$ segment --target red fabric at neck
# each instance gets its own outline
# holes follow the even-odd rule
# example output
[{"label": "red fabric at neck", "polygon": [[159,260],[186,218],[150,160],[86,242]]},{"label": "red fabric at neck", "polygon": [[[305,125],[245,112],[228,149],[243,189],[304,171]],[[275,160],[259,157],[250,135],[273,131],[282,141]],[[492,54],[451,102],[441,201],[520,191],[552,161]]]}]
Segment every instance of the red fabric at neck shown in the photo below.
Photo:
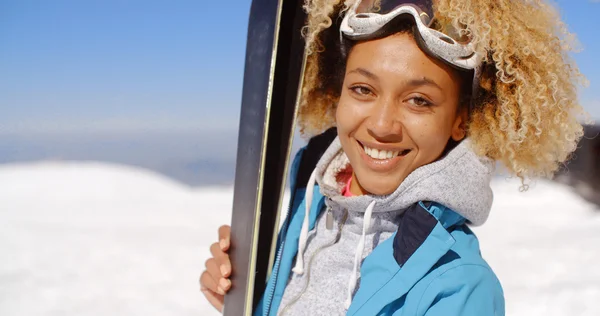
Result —
[{"label": "red fabric at neck", "polygon": [[355,195],[351,193],[350,188],[352,181],[352,177],[350,177],[346,185],[342,191],[342,195],[345,197],[352,197]]}]

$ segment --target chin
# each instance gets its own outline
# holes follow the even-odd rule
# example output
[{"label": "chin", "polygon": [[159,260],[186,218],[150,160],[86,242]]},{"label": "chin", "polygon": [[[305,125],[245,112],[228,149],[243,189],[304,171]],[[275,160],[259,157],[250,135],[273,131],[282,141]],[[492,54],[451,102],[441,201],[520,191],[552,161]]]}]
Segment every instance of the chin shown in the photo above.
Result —
[{"label": "chin", "polygon": [[359,175],[357,175],[358,180],[364,190],[368,191],[372,195],[377,195],[379,196],[388,195],[396,191],[396,189],[400,186],[401,182],[393,181],[385,181],[382,177],[372,176],[366,181],[361,181]]},{"label": "chin", "polygon": [[396,188],[392,189],[378,189],[380,188],[373,190],[369,190],[369,193],[370,191],[372,195],[383,196],[388,195],[392,193],[396,190]]}]

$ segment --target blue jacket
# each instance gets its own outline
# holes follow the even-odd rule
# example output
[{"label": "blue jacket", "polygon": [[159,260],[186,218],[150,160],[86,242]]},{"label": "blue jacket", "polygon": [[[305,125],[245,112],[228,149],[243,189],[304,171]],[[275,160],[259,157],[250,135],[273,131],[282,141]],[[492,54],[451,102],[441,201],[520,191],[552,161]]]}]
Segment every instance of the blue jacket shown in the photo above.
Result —
[{"label": "blue jacket", "polygon": [[[420,202],[406,211],[398,232],[377,246],[363,261],[359,288],[346,315],[389,315],[398,316],[419,315],[434,316],[471,315],[475,316],[504,315],[505,311],[503,292],[500,284],[494,273],[481,256],[477,238],[467,226],[463,217],[438,203]],[[298,241],[304,215],[299,209],[304,209],[305,201],[304,196],[305,188],[297,188],[297,181],[291,181],[292,198],[286,220],[279,234],[276,259],[265,291],[254,314],[258,316],[276,315],[298,250]],[[315,185],[310,220],[310,229],[314,228],[318,216],[323,209],[324,199]],[[292,179],[297,179],[304,148],[297,154],[292,166]]]}]

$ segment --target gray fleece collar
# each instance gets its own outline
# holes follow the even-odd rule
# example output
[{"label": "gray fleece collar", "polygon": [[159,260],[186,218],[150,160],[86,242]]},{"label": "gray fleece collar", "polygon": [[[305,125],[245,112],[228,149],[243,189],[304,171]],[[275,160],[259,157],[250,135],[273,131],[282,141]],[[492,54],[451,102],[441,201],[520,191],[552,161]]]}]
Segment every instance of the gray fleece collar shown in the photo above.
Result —
[{"label": "gray fleece collar", "polygon": [[440,160],[434,162],[416,169],[404,180],[395,192],[384,196],[365,195],[352,197],[343,197],[340,192],[346,181],[339,182],[338,174],[348,170],[349,161],[342,148],[339,138],[335,138],[316,166],[317,175],[316,179],[322,194],[329,198],[331,202],[351,211],[364,212],[372,201],[377,201],[373,213],[403,210],[415,203],[422,201],[430,201],[439,203],[451,209],[465,218],[476,226],[481,225],[487,220],[493,200],[493,195],[490,184],[495,165],[491,159],[477,156],[471,149],[469,140],[464,140]]}]

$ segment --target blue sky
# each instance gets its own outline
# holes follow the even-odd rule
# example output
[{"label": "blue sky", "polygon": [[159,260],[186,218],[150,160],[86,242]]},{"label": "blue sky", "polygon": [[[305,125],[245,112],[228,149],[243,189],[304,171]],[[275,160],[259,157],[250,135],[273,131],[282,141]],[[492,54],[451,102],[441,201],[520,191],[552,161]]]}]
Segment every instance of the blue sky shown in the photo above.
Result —
[{"label": "blue sky", "polygon": [[[212,1],[200,0],[155,1],[149,0],[36,0],[0,0],[0,131],[82,131],[91,130],[142,131],[151,129],[212,130],[237,127],[241,90],[249,0]],[[600,118],[600,47],[598,31],[600,27],[600,3],[596,0],[562,0],[557,2],[568,25],[578,35],[584,51],[573,56],[591,83],[589,88],[582,92],[581,100],[594,117]]]},{"label": "blue sky", "polygon": [[31,0],[0,0],[0,125],[11,126],[69,129],[90,128],[140,128],[154,125],[166,128],[193,128],[213,126],[219,123],[237,126],[243,68],[249,1],[229,1],[227,19],[223,15],[224,8],[221,1],[206,1],[94,0],[90,1],[72,0],[35,1]]}]

